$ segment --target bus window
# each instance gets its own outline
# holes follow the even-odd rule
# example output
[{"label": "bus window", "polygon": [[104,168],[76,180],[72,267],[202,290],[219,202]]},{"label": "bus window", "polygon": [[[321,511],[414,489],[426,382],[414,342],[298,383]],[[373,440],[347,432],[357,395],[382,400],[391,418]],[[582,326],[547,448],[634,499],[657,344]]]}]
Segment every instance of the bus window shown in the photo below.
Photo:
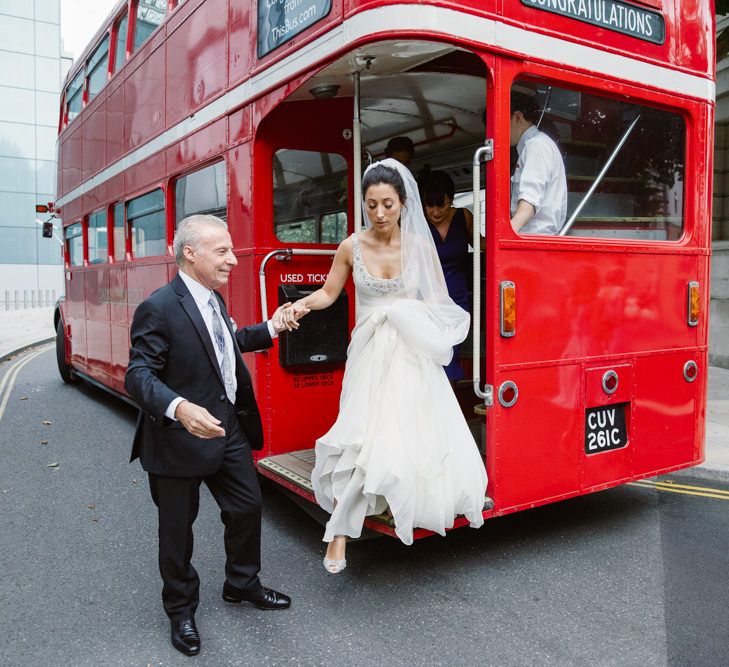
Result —
[{"label": "bus window", "polygon": [[91,214],[88,219],[88,259],[90,264],[96,264],[108,262],[108,244],[107,221],[107,214],[105,208]]},{"label": "bus window", "polygon": [[114,261],[124,261],[126,258],[126,244],[125,221],[124,212],[125,208],[123,203],[121,202],[114,205],[113,212],[113,228],[114,250]]},{"label": "bus window", "polygon": [[100,91],[107,82],[108,72],[108,63],[109,35],[107,34],[87,62],[86,68],[87,86],[88,95],[87,102],[90,102]]},{"label": "bus window", "polygon": [[132,245],[132,255],[137,258],[163,255],[166,250],[166,227],[165,218],[164,195],[162,189],[157,189],[151,192],[131,200],[127,203],[126,214],[131,233]]},{"label": "bus window", "polygon": [[132,52],[134,52],[145,42],[161,23],[164,19],[167,6],[167,0],[138,0],[137,5],[134,29],[134,39]]},{"label": "bus window", "polygon": [[113,72],[117,72],[120,70],[124,63],[126,55],[126,46],[128,26],[128,14],[125,12],[121,19],[116,23],[114,62],[114,67]]},{"label": "bus window", "polygon": [[[568,227],[567,236],[671,241],[679,239],[683,232],[683,214],[685,143],[685,122],[679,114],[577,90],[564,89],[546,84],[521,81],[514,84],[512,91],[531,97],[534,104],[534,125],[555,142],[564,162],[567,184],[567,207],[563,225]],[[519,175],[515,173],[512,179],[512,189]],[[512,191],[512,216],[516,193]],[[607,167],[602,179],[600,174]]]},{"label": "bus window", "polygon": [[69,122],[78,115],[82,108],[83,97],[84,71],[82,68],[69,85],[66,92],[67,118],[67,122]]},{"label": "bus window", "polygon": [[70,266],[83,266],[83,236],[82,223],[78,222],[66,227],[65,233],[67,258]]},{"label": "bus window", "polygon": [[286,243],[325,243],[338,244],[347,236],[347,162],[339,154],[283,149],[276,152],[273,158],[273,178],[274,226],[277,239]]},{"label": "bus window", "polygon": [[346,212],[330,213],[322,216],[321,229],[321,242],[324,243],[338,244],[347,236],[347,217]]},{"label": "bus window", "polygon": [[184,218],[194,214],[210,214],[227,221],[227,182],[225,162],[221,161],[179,178],[175,183],[175,227]]}]

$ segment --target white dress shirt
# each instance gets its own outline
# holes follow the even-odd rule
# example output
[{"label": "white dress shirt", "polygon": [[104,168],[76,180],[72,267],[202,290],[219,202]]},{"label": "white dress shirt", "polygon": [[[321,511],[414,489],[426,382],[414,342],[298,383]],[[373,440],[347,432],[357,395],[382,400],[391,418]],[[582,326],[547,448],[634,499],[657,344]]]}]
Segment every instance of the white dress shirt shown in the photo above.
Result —
[{"label": "white dress shirt", "polygon": [[[206,287],[180,269],[179,275],[189,290],[202,317],[211,340],[215,340],[213,329],[213,312],[209,303],[210,297],[215,294]],[[229,327],[223,322],[224,316],[221,311],[220,317],[222,329],[226,340],[225,351],[229,358],[233,371],[233,380],[234,390],[238,389],[235,374],[236,362],[234,348],[235,343],[232,339]],[[176,397],[169,405],[164,415],[175,421],[175,413],[177,406],[186,399],[182,397]],[[218,364],[222,367],[223,352],[213,342],[213,346]],[[277,336],[271,320],[267,322],[269,333],[273,339]]]},{"label": "white dress shirt", "polygon": [[532,125],[522,135],[517,145],[518,159],[517,165],[511,180],[511,198],[510,207],[511,217],[515,214],[519,200],[523,200],[535,207],[535,214],[519,231],[519,233],[534,234],[557,235],[565,221],[567,208],[567,185],[563,160],[555,141]]}]

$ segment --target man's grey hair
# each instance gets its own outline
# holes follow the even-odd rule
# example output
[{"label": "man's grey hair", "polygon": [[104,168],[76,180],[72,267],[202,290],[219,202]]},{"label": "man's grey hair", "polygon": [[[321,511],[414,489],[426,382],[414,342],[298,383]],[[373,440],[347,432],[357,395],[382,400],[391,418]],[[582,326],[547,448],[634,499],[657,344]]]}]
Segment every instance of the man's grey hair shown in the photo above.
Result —
[{"label": "man's grey hair", "polygon": [[183,250],[185,246],[189,246],[196,250],[199,245],[200,241],[200,228],[205,225],[217,224],[221,226],[227,230],[227,223],[220,218],[209,214],[196,214],[184,218],[177,226],[173,243],[173,247],[176,263],[181,266],[185,260]]}]

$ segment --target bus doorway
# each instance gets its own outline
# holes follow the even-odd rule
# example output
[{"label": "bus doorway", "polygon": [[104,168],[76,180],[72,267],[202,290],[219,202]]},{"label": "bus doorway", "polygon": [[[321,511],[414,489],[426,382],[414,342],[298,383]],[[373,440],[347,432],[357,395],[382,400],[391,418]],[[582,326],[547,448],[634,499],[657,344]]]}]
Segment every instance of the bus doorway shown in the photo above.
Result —
[{"label": "bus doorway", "polygon": [[[269,304],[318,288],[323,282],[338,242],[355,231],[353,122],[355,93],[352,72],[359,72],[359,109],[361,121],[361,168],[385,157],[388,142],[405,136],[415,150],[408,166],[417,180],[430,172],[444,172],[454,185],[454,205],[471,209],[477,204],[485,214],[483,192],[476,203],[472,195],[473,157],[486,139],[488,70],[483,60],[471,52],[442,43],[398,40],[368,44],[342,57],[309,78],[261,120],[254,148],[254,187],[264,203],[256,214],[257,221],[268,220],[270,243],[265,254],[283,262],[270,261],[260,270],[265,279],[264,295]],[[314,500],[310,480],[315,439],[327,432],[336,418],[345,354],[331,356],[321,341],[329,339],[347,342],[355,320],[354,287],[350,280],[344,290],[345,303],[306,316],[298,332],[282,335],[279,358],[259,358],[274,390],[262,397],[267,415],[269,449],[258,462],[260,472],[309,502]],[[460,353],[461,378],[452,385],[481,455],[487,457],[485,418],[483,403],[473,392],[472,331]],[[484,305],[483,275],[472,276],[472,248],[465,247],[463,263],[471,293],[475,284]],[[390,517],[384,515],[368,519],[365,526],[394,535]],[[476,364],[483,379],[487,373],[482,334]],[[482,316],[482,329],[489,330],[488,321]]]}]

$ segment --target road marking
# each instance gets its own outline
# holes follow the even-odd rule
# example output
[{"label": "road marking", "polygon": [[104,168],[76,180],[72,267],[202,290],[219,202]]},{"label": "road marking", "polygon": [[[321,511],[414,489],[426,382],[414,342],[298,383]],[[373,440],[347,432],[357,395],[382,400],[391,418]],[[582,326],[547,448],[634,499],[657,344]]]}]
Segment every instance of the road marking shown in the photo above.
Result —
[{"label": "road marking", "polygon": [[[715,493],[729,497],[729,490],[717,489],[711,487],[707,487],[688,485],[680,484],[668,480],[663,482],[653,482],[657,487],[671,489],[677,488],[678,489],[683,489],[692,491],[707,492]],[[649,480],[643,480],[647,482]]]},{"label": "road marking", "polygon": [[50,349],[53,345],[48,345],[39,349],[28,356],[17,361],[9,367],[0,384],[0,398],[3,398],[0,402],[0,420],[2,419],[13,387],[19,372],[26,364],[36,357]]},{"label": "road marking", "polygon": [[669,482],[655,482],[647,480],[642,480],[629,483],[630,485],[681,494],[729,501],[729,490],[725,490],[708,487],[686,485]]}]

